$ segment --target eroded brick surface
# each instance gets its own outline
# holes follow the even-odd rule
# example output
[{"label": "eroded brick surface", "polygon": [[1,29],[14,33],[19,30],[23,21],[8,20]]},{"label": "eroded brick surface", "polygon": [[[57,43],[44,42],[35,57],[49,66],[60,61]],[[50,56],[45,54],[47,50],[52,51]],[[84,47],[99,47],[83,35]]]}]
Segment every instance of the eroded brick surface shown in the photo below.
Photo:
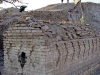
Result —
[{"label": "eroded brick surface", "polygon": [[[39,75],[79,75],[77,74],[84,75],[89,75],[91,69],[93,68],[93,72],[94,71],[99,67],[99,63],[95,58],[99,56],[99,41],[100,39],[96,33],[94,33],[94,30],[85,25],[75,25],[66,23],[62,24],[58,23],[58,25],[55,25],[55,21],[51,26],[50,21],[47,22],[43,21],[37,21],[37,24],[32,23],[30,26],[30,23],[26,24],[27,21],[22,24],[20,23],[23,21],[19,21],[16,25],[16,23],[11,25],[10,26],[7,31],[4,32],[4,36],[3,40],[4,46],[4,73],[7,74],[5,73],[12,75],[20,75],[22,72],[22,70],[19,62],[18,61],[18,55],[22,54],[20,53],[25,51],[27,58],[25,65],[23,69],[23,73],[25,75],[34,75],[32,74]],[[93,61],[93,60],[98,62],[95,67],[91,66],[91,64]],[[87,31],[91,31],[92,32],[92,36],[91,34],[82,34],[85,32],[90,33]],[[85,30],[81,29],[84,27],[86,27],[89,29]],[[66,40],[64,39],[65,35],[67,37]],[[79,31],[82,33],[77,33],[77,31]],[[86,67],[85,67],[86,65],[90,65]],[[84,32],[82,32],[83,30]],[[97,41],[98,39],[98,43]],[[86,64],[83,64],[84,63]],[[76,65],[78,66],[75,66]]]},{"label": "eroded brick surface", "polygon": [[[1,32],[0,33],[3,33],[3,38],[4,58],[4,75],[22,75],[23,72],[23,75],[90,75],[96,72],[100,66],[100,52],[99,54],[100,44],[99,45],[100,40],[99,33],[95,30],[90,28],[90,26],[86,24],[87,25],[80,25],[80,23],[76,22],[76,23],[71,22],[69,17],[67,13],[66,15],[66,11],[64,12],[60,9],[54,10],[55,9],[48,11],[36,11],[25,14],[21,14],[16,17],[11,18],[13,19],[8,18],[7,20],[3,19],[2,18],[3,21],[1,25],[2,28],[0,29],[6,29],[6,31],[4,30],[0,30]],[[18,61],[18,56],[23,52],[25,52],[27,57],[25,65],[22,72],[22,69],[19,62]],[[74,21],[79,20],[78,17],[80,18],[80,14],[79,16],[75,18],[75,14],[72,14]],[[64,15],[63,17],[59,16],[59,14],[63,14]],[[89,18],[86,18],[89,20],[86,20],[90,22]],[[93,25],[95,23],[91,23],[93,27]],[[8,19],[10,19],[9,23],[8,20]],[[87,17],[86,14],[85,17]],[[14,16],[16,15],[11,15]],[[51,13],[52,11],[52,15]]]}]

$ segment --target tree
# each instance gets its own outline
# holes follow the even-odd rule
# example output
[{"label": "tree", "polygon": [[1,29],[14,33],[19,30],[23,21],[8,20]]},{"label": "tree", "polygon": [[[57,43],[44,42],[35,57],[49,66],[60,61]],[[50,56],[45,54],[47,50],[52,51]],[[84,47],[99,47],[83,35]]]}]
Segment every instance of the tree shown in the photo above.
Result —
[{"label": "tree", "polygon": [[17,2],[21,3],[21,1],[19,0],[0,0],[0,2],[1,4],[5,2],[8,3],[12,4],[13,5],[17,8],[15,4],[13,3]]},{"label": "tree", "polygon": [[0,0],[0,3],[7,2],[7,3],[11,3],[20,2],[20,0]]}]

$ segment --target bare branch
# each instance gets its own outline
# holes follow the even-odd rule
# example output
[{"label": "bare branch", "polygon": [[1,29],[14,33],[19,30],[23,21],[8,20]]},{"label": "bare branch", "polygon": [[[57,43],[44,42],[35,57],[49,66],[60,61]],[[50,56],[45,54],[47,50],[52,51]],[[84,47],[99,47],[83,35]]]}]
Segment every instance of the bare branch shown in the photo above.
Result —
[{"label": "bare branch", "polygon": [[17,8],[15,4],[12,2],[8,2],[10,1],[2,0],[8,3],[12,4]]},{"label": "bare branch", "polygon": [[3,3],[3,1],[9,3],[13,5],[17,8],[17,6],[12,2],[10,2],[6,0],[1,0]]}]

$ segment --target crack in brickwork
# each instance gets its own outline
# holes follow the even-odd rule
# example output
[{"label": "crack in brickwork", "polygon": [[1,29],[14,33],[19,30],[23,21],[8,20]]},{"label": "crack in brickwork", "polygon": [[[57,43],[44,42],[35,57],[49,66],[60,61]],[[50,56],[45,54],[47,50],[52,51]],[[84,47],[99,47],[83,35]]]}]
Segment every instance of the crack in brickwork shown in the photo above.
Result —
[{"label": "crack in brickwork", "polygon": [[74,51],[72,55],[72,61],[74,58],[75,50],[73,42],[70,43],[72,43],[73,51]]},{"label": "crack in brickwork", "polygon": [[66,51],[66,54],[65,63],[68,57],[68,49],[66,45],[66,43],[64,43]]},{"label": "crack in brickwork", "polygon": [[57,66],[60,60],[60,54],[61,56],[59,49],[58,50],[58,45],[56,43],[56,48],[58,52],[58,60],[56,62],[56,66]]},{"label": "crack in brickwork", "polygon": [[85,57],[85,51],[86,49],[84,41],[83,40],[84,50],[83,57]]},{"label": "crack in brickwork", "polygon": [[90,46],[91,48],[90,44],[90,40],[88,40],[89,46],[89,50],[88,55],[92,55],[90,53],[91,49]]},{"label": "crack in brickwork", "polygon": [[94,55],[94,44],[92,39],[92,48],[93,46],[92,52]]},{"label": "crack in brickwork", "polygon": [[79,52],[78,57],[79,59],[80,52],[81,50],[79,41],[77,41],[78,42]]},{"label": "crack in brickwork", "polygon": [[95,44],[96,42],[96,52],[97,50],[97,39],[94,40],[96,40]]}]

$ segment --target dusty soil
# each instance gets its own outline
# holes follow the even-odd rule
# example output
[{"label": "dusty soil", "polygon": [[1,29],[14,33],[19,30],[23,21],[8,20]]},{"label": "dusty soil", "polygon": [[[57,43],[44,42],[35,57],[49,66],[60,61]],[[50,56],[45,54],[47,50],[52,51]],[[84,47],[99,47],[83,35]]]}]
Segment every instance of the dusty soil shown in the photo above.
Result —
[{"label": "dusty soil", "polygon": [[[78,5],[76,9],[71,14],[72,17],[70,17],[69,13],[68,15],[68,10],[72,8],[72,7],[75,5],[71,3],[69,4],[63,3],[61,3],[57,4],[49,5],[40,9],[33,11],[35,12],[30,12],[29,14],[33,16],[35,17],[33,18],[45,20],[60,21],[66,21],[66,22],[70,21],[75,22],[80,22],[80,19],[82,15],[81,16],[81,12],[80,5]],[[84,14],[85,22],[86,24],[90,24],[91,27],[99,31],[100,31],[100,24],[99,26],[100,22],[100,4],[92,3],[88,2],[86,3],[82,3],[83,10]]]}]

